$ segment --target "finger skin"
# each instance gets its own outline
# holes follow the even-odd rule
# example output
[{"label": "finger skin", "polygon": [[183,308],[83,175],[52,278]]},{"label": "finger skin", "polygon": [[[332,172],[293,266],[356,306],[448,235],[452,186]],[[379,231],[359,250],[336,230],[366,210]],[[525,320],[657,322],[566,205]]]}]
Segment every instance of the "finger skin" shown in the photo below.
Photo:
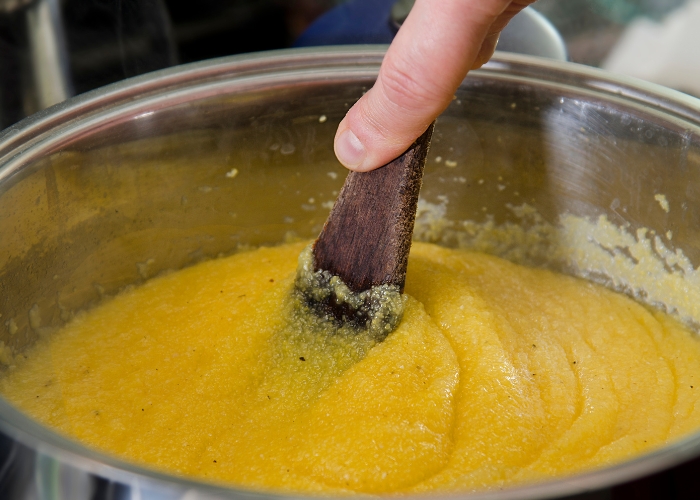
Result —
[{"label": "finger skin", "polygon": [[410,145],[449,104],[456,90],[470,69],[483,65],[492,56],[500,32],[512,17],[535,0],[416,0],[413,8],[391,45],[384,59],[376,83],[349,111],[339,126],[335,138],[335,150],[339,160],[351,170],[366,171],[384,165],[404,152]]}]

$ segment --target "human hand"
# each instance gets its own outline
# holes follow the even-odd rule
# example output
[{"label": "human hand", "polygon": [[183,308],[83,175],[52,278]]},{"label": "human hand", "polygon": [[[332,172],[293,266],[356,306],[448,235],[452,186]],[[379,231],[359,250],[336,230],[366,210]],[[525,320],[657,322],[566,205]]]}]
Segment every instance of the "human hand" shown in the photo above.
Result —
[{"label": "human hand", "polygon": [[411,144],[449,104],[456,90],[470,69],[480,68],[493,54],[501,31],[516,14],[536,0],[416,0],[414,6],[392,43],[383,61],[376,83],[349,111],[338,127],[334,144],[336,155],[342,164],[354,171],[368,171],[384,165],[404,152]]}]

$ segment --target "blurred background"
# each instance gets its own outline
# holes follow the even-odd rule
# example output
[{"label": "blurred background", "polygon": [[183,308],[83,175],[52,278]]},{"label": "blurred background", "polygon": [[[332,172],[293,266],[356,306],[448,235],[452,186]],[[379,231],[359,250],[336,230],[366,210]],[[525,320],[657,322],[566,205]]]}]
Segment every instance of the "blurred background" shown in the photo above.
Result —
[{"label": "blurred background", "polygon": [[[359,43],[388,43],[411,5],[411,0],[201,0],[195,2],[179,0],[0,0],[0,129],[4,129],[28,115],[77,94],[130,77],[170,66],[222,56],[296,46]],[[560,38],[563,48],[558,54],[574,62],[600,67],[653,81],[700,96],[700,30],[692,29],[700,24],[700,0],[540,0],[531,8],[547,19]],[[502,40],[500,49],[522,51],[522,40],[543,35],[531,34],[539,28],[527,25],[517,35],[520,41],[515,44]]]}]

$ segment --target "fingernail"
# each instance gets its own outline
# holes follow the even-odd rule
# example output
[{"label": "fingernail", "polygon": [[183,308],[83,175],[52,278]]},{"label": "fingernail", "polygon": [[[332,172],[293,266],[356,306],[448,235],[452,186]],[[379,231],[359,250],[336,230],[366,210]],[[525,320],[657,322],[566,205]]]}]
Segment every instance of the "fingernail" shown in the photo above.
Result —
[{"label": "fingernail", "polygon": [[340,162],[345,166],[349,168],[355,168],[362,164],[366,156],[366,150],[355,134],[350,129],[346,129],[338,138],[335,144],[335,152]]}]

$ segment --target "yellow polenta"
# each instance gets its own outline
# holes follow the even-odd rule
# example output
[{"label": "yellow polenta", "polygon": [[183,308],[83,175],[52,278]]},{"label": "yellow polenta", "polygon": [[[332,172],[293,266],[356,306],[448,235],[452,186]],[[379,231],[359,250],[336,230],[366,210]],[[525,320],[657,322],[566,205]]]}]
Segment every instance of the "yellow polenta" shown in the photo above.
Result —
[{"label": "yellow polenta", "polygon": [[1,381],[3,395],[27,413],[90,446],[126,459],[176,473],[257,488],[298,491],[375,493],[488,488],[558,476],[613,463],[672,441],[700,427],[700,342],[675,320],[592,283],[542,270],[525,268],[491,256],[414,243],[406,286],[407,301],[402,323],[382,343],[340,332],[320,335],[295,316],[289,297],[302,244],[265,248],[208,262],[153,280],[79,316],[48,341],[39,344]]}]

